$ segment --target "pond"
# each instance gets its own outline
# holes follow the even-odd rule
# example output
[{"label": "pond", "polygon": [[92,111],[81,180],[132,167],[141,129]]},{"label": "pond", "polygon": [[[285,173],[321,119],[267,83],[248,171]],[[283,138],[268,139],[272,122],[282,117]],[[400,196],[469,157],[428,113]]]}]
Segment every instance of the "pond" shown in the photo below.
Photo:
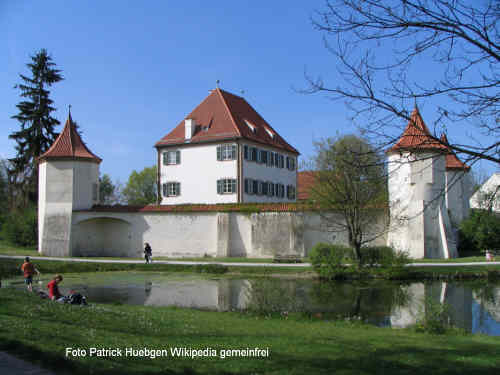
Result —
[{"label": "pond", "polygon": [[[405,327],[412,325],[427,311],[438,304],[448,307],[451,323],[472,332],[500,336],[500,284],[483,281],[472,283],[450,283],[442,282],[405,284],[381,281],[371,282],[335,282],[327,283],[309,279],[285,279],[281,278],[261,279],[208,278],[198,275],[123,272],[69,274],[60,285],[61,293],[66,294],[73,289],[87,296],[89,302],[163,306],[174,306],[221,311],[244,310],[248,309],[285,314],[292,312],[302,312],[312,314],[321,319],[359,319],[378,326]],[[21,278],[7,281],[10,286],[24,288]],[[34,281],[35,288],[44,290],[48,280]]]}]

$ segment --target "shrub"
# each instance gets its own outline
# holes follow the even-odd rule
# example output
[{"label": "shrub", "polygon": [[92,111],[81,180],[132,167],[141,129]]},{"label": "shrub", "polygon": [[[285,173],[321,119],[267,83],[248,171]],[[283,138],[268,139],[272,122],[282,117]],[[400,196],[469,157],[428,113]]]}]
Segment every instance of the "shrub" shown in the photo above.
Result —
[{"label": "shrub", "polygon": [[15,211],[8,214],[5,218],[5,220],[2,226],[2,237],[13,244],[21,246],[34,246],[37,244],[38,236],[38,229],[37,212],[36,208],[32,207],[21,211]]},{"label": "shrub", "polygon": [[465,220],[460,224],[459,235],[459,245],[458,250],[460,254],[475,252],[479,252],[486,249],[500,249],[500,218],[493,213],[482,210],[472,210],[469,218]]},{"label": "shrub", "polygon": [[376,266],[385,267],[383,268],[392,267],[401,267],[410,262],[408,253],[404,252],[396,251],[390,247],[386,246],[369,246],[361,248],[361,265],[369,266],[371,267]]},{"label": "shrub", "polygon": [[354,258],[353,250],[346,246],[322,243],[317,243],[311,250],[309,257],[313,267],[320,277],[325,278],[337,278],[342,276],[347,270],[346,263],[352,263]]},{"label": "shrub", "polygon": [[420,316],[417,320],[416,327],[415,326],[417,332],[424,332],[434,334],[443,334],[452,327],[451,320],[451,312],[452,308],[449,304],[436,301],[429,297],[425,301],[425,310],[420,312]]}]

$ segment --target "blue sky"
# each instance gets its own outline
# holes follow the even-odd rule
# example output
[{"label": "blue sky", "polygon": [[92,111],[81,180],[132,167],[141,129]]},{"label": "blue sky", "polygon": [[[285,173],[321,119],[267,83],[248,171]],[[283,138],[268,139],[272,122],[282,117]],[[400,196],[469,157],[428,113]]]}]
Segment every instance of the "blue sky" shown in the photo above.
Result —
[{"label": "blue sky", "polygon": [[[324,47],[321,34],[313,29],[309,18],[315,10],[323,7],[324,1],[217,1],[209,3],[201,1],[101,1],[37,1],[1,0],[0,5],[0,42],[4,47],[0,67],[0,158],[14,157],[14,143],[7,136],[19,128],[19,123],[9,118],[17,112],[15,105],[20,101],[19,92],[12,87],[19,82],[19,73],[28,74],[25,64],[39,48],[46,48],[66,78],[51,88],[51,96],[58,110],[55,115],[63,125],[66,118],[68,105],[72,105],[72,117],[81,125],[84,140],[93,152],[102,157],[101,172],[125,183],[132,170],[140,170],[155,163],[156,153],[153,145],[183,119],[215,86],[216,80],[220,80],[222,89],[241,95],[292,145],[306,158],[313,154],[313,140],[355,130],[349,124],[349,113],[342,101],[332,102],[323,95],[304,95],[293,89],[306,87],[304,70],[336,82],[335,61]],[[427,103],[421,103],[422,114],[429,125],[434,115],[425,110]],[[483,163],[479,168],[490,174],[497,167]]]}]

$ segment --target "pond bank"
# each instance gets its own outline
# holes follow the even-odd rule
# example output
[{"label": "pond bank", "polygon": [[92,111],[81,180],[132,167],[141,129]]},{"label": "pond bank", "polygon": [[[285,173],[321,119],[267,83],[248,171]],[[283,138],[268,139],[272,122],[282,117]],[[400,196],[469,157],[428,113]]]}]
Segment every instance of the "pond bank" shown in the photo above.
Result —
[{"label": "pond bank", "polygon": [[[500,366],[499,338],[453,333],[439,336],[419,333],[406,329],[397,330],[378,328],[351,322],[327,322],[314,318],[296,320],[292,318],[263,318],[248,314],[198,311],[190,309],[97,304],[86,308],[58,304],[40,299],[32,294],[6,289],[0,289],[0,349],[32,360],[41,359],[42,364],[58,372],[69,371],[74,374],[130,374],[167,373],[215,374],[256,373],[291,374],[330,374],[334,372],[347,374],[398,373],[424,374],[435,373],[458,373],[491,374]],[[146,356],[126,357],[66,356],[67,347],[86,350],[88,355],[90,348],[102,348],[166,350],[169,355],[153,358]],[[269,357],[238,356],[221,358],[221,352],[229,349],[242,350],[255,348],[269,349]],[[192,351],[173,358],[170,351],[174,348],[212,350],[215,355],[192,357]]]},{"label": "pond bank", "polygon": [[[222,264],[211,262],[156,261],[151,264],[146,264],[142,261],[112,260],[94,260],[74,258],[66,258],[32,257],[32,261],[42,273],[68,273],[114,271],[129,271],[182,272],[194,272],[212,274],[275,277],[318,278],[312,267],[306,264],[233,263],[226,263]],[[455,263],[446,264],[443,266],[430,263],[419,265],[411,264],[411,266],[398,269],[390,269],[372,268],[362,272],[346,272],[341,275],[343,279],[377,278],[395,280],[461,280],[486,278],[487,279],[500,279],[500,262],[491,262],[487,264],[472,263],[465,266]],[[25,257],[0,255],[0,279],[20,274],[19,267]]]}]

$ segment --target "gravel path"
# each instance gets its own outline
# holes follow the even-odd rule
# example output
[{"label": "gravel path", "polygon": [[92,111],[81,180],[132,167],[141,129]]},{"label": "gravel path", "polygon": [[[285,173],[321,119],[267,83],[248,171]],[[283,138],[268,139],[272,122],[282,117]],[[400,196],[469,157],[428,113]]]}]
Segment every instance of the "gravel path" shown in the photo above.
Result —
[{"label": "gravel path", "polygon": [[51,371],[42,368],[25,361],[17,358],[7,353],[0,351],[0,374],[5,375],[55,375],[55,373]]},{"label": "gravel path", "polygon": [[[178,261],[158,260],[154,260],[154,263],[161,264],[197,265],[198,264],[219,264],[227,266],[280,267],[310,267],[311,263],[257,263],[237,262],[195,261]],[[46,260],[59,261],[82,262],[105,263],[139,264],[144,263],[144,260],[114,260],[98,259],[76,258],[55,257],[31,256],[29,257],[33,260]],[[407,266],[423,266],[427,267],[438,266],[448,266],[452,267],[459,266],[477,266],[500,265],[500,261],[491,262],[469,262],[459,263],[437,262],[439,261],[431,263],[412,263]],[[24,259],[24,256],[18,256],[0,255],[0,258],[17,259]]]}]

